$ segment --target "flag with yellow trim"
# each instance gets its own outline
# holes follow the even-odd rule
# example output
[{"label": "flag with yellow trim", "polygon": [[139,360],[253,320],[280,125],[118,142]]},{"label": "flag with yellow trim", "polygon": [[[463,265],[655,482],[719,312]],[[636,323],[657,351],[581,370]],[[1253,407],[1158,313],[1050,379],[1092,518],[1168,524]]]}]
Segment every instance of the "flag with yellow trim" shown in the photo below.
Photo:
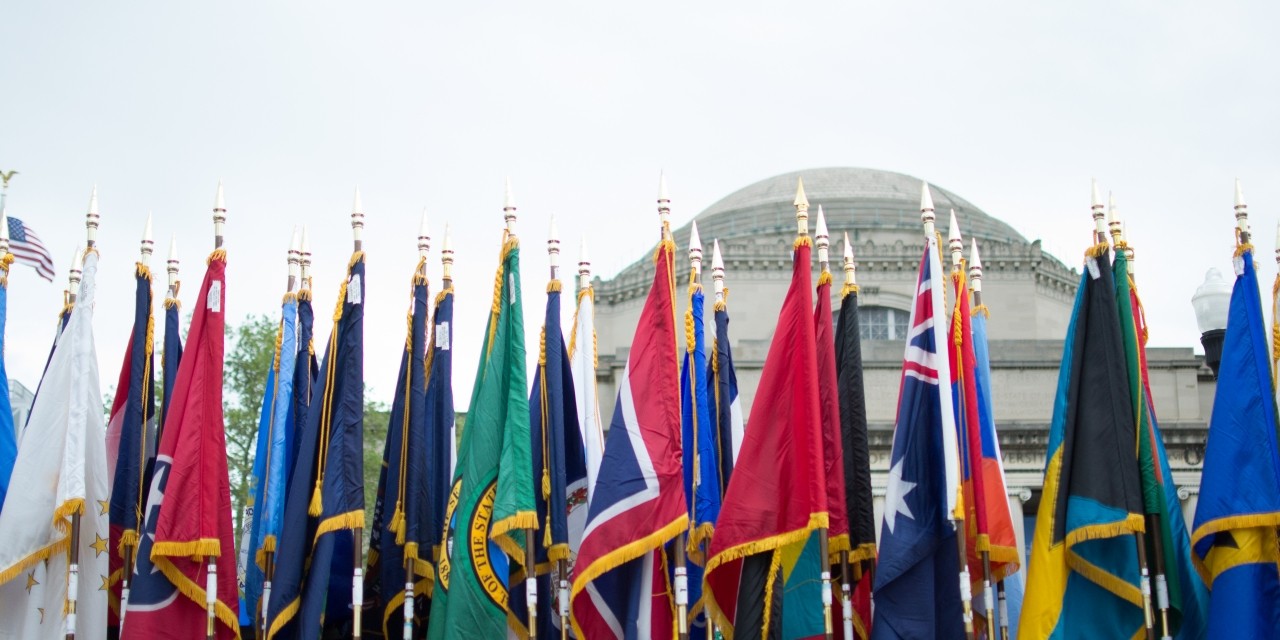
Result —
[{"label": "flag with yellow trim", "polygon": [[1277,439],[1277,421],[1266,336],[1253,255],[1247,244],[1235,261],[1237,275],[1231,298],[1217,387],[1207,441],[1199,498],[1191,539],[1196,567],[1211,588],[1208,616],[1209,636],[1224,638],[1280,638],[1280,553],[1277,546],[1277,528],[1280,524],[1280,456]]},{"label": "flag with yellow trim", "polygon": [[1049,436],[1043,494],[1032,539],[1026,594],[1017,631],[1020,639],[1130,637],[1143,631],[1145,618],[1135,535],[1144,530],[1142,489],[1137,460],[1136,428],[1111,260],[1105,243],[1089,249],[1067,334]]},{"label": "flag with yellow trim", "polygon": [[508,606],[524,606],[524,603],[510,603],[508,585],[511,562],[524,566],[524,530],[539,528],[534,504],[530,446],[530,419],[525,370],[525,345],[520,282],[518,238],[505,234],[479,366],[460,443],[447,521],[447,531],[433,589],[428,637],[432,639],[475,638],[501,638],[508,632]]},{"label": "flag with yellow trim", "polygon": [[238,588],[222,405],[225,317],[226,251],[218,250],[211,254],[189,333],[189,347],[178,372],[167,425],[160,446],[146,504],[147,511],[121,637],[126,640],[150,638],[173,639],[200,637],[206,633],[206,589],[210,582],[209,571],[210,557],[216,569],[215,634],[221,640],[238,637]]},{"label": "flag with yellow trim", "polygon": [[319,381],[302,432],[286,497],[271,596],[267,608],[267,637],[316,639],[324,632],[349,633],[352,621],[353,563],[363,541],[354,538],[352,530],[364,527],[363,460],[363,325],[366,287],[364,252],[354,253],[340,287],[334,317],[335,322],[322,362]]}]

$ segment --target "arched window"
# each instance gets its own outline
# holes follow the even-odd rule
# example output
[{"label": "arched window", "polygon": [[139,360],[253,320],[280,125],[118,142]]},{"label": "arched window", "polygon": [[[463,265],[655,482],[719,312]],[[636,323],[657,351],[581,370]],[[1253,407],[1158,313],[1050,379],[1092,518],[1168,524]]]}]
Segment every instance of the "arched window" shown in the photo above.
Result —
[{"label": "arched window", "polygon": [[859,307],[859,320],[860,336],[862,340],[905,340],[907,335],[909,318],[909,313],[905,311],[887,307],[871,306]]}]

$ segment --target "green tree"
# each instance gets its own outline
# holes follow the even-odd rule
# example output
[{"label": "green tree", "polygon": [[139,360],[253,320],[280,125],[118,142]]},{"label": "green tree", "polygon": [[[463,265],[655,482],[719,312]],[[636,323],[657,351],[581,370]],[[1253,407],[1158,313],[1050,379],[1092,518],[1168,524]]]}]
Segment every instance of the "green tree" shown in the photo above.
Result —
[{"label": "green tree", "polygon": [[228,467],[236,532],[241,531],[244,508],[249,498],[249,484],[261,408],[268,370],[273,364],[278,323],[265,315],[249,315],[239,325],[228,325],[227,331],[231,344],[226,356],[224,368],[224,412]]}]

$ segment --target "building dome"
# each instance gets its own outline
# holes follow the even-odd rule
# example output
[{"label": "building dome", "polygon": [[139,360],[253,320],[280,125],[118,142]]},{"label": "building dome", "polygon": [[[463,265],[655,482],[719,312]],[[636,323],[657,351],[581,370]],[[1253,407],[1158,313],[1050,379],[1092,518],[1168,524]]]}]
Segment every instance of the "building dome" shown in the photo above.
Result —
[{"label": "building dome", "polygon": [[[794,198],[798,179],[803,179],[806,193],[812,207],[811,220],[818,205],[822,205],[833,236],[845,230],[905,231],[917,238],[921,231],[920,210],[921,179],[899,173],[875,169],[838,167],[801,170],[770,177],[747,186],[719,200],[696,217],[702,237],[724,240],[764,233],[794,234],[795,224]],[[980,240],[1009,244],[1029,244],[1025,238],[1006,223],[994,218],[954,193],[931,185],[931,192],[937,213],[939,228],[945,230],[949,211],[954,209],[966,237],[974,236]],[[687,226],[675,234],[680,238],[687,236]]]}]

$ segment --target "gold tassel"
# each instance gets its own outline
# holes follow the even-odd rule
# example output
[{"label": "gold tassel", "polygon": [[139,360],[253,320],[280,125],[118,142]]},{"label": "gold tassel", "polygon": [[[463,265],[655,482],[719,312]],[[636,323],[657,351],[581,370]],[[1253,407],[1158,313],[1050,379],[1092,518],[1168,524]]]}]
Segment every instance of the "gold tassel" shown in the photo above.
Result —
[{"label": "gold tassel", "polygon": [[860,290],[858,284],[849,283],[843,284],[841,295],[842,297],[847,296],[851,294],[857,294]]},{"label": "gold tassel", "polygon": [[403,511],[401,502],[397,500],[389,527],[390,531],[396,534],[396,543],[400,545],[404,545],[405,533],[405,529],[404,522],[405,516]]},{"label": "gold tassel", "polygon": [[322,496],[321,489],[322,479],[318,479],[315,485],[309,507],[308,513],[312,516],[320,516],[323,511]]},{"label": "gold tassel", "polygon": [[544,467],[542,477],[542,481],[541,485],[542,489],[542,493],[544,500],[549,500],[551,495],[551,481],[549,471],[548,469]]},{"label": "gold tassel", "polygon": [[832,284],[832,277],[830,271],[822,271],[818,279],[817,286],[820,287],[824,285],[828,285]]},{"label": "gold tassel", "polygon": [[559,279],[549,280],[549,282],[546,289],[547,293],[556,293],[562,291],[562,284]]}]

